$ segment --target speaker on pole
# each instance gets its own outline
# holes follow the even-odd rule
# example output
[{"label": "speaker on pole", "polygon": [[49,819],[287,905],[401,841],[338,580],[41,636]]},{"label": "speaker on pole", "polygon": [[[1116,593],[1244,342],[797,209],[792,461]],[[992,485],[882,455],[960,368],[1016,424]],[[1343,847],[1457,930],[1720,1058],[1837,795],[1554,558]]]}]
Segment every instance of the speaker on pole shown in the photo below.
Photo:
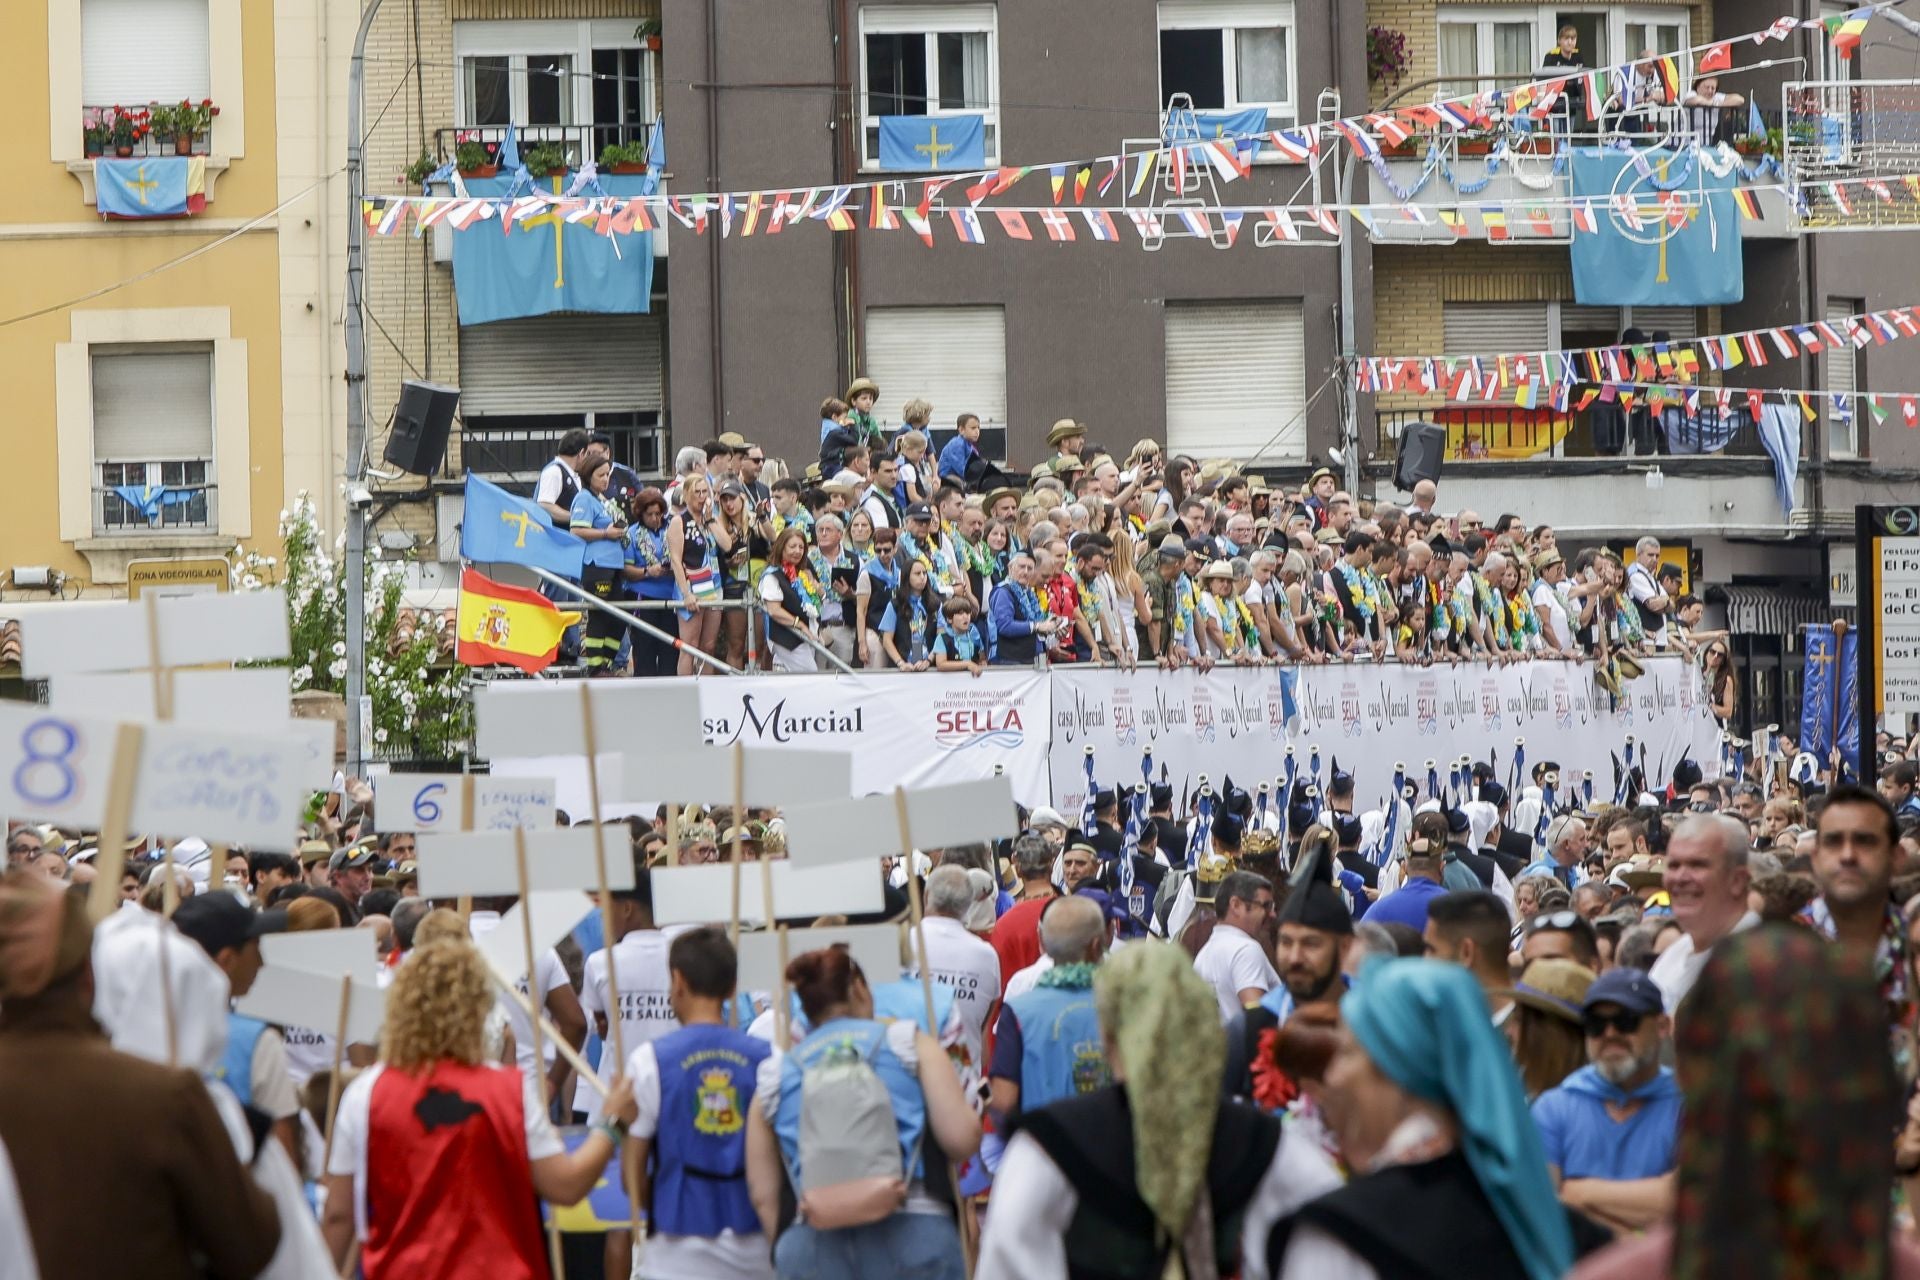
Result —
[{"label": "speaker on pole", "polygon": [[384,452],[384,460],[411,474],[430,475],[438,470],[445,455],[450,428],[459,397],[458,388],[411,380],[403,382]]},{"label": "speaker on pole", "polygon": [[1440,477],[1447,441],[1447,427],[1433,423],[1419,422],[1406,426],[1400,435],[1394,473],[1394,485],[1401,490],[1411,492],[1419,480],[1437,481]]}]

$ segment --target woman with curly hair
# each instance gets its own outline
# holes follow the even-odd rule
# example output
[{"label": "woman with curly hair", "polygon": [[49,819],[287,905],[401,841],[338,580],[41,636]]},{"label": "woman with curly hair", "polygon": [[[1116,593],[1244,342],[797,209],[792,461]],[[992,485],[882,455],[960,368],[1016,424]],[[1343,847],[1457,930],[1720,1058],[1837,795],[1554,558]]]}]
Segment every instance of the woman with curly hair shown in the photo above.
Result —
[{"label": "woman with curly hair", "polygon": [[636,1114],[631,1085],[616,1078],[602,1112],[613,1119],[596,1126],[582,1147],[566,1153],[529,1082],[515,1068],[486,1061],[483,1033],[494,1002],[486,961],[467,939],[429,934],[397,971],[388,993],[379,1064],[360,1075],[342,1096],[328,1172],[324,1231],[337,1261],[344,1261],[357,1236],[366,1280],[424,1280],[479,1275],[508,1280],[544,1278],[548,1273],[536,1197],[561,1207],[578,1203],[594,1188]]}]

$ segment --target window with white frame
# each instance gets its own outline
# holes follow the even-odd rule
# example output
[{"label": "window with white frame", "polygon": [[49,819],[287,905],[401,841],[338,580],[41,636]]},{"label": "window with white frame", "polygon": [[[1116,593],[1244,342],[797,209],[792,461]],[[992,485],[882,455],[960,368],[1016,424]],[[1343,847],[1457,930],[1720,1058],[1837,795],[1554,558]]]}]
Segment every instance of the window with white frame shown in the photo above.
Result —
[{"label": "window with white frame", "polygon": [[[1831,40],[1823,37],[1818,42],[1821,53],[1821,79],[1831,82],[1844,82],[1852,79],[1853,58],[1836,51]],[[1849,12],[1851,6],[1831,0],[1823,0],[1819,10],[1822,20],[1837,19]]]},{"label": "window with white frame", "polygon": [[[1859,455],[1859,403],[1852,394],[1861,389],[1860,351],[1849,343],[1840,347],[1827,349],[1822,356],[1829,403],[1824,407],[1827,424],[1829,457],[1854,457]],[[1825,317],[1833,328],[1844,336],[1848,331],[1843,321],[1866,310],[1864,299],[1829,297]],[[1833,396],[1842,397],[1837,404]]]},{"label": "window with white frame", "polygon": [[981,115],[986,164],[999,163],[999,122],[996,6],[992,4],[953,5],[865,6],[860,10],[863,168],[878,168],[880,153],[880,118],[890,116]]},{"label": "window with white frame", "polygon": [[1454,97],[1539,79],[1542,59],[1555,48],[1560,27],[1572,25],[1579,36],[1578,52],[1587,67],[1599,67],[1639,56],[1645,50],[1667,55],[1688,44],[1688,10],[1681,6],[1654,5],[1617,9],[1505,6],[1443,6],[1439,12],[1436,41],[1441,96]]},{"label": "window with white frame", "polygon": [[1443,304],[1443,350],[1450,355],[1482,355],[1503,352],[1531,353],[1616,345],[1627,328],[1636,328],[1648,335],[1665,334],[1667,340],[1680,341],[1697,337],[1697,311],[1689,307],[1631,307],[1587,306],[1561,301],[1466,302],[1448,301]]},{"label": "window with white frame", "polygon": [[595,158],[607,144],[647,141],[647,130],[657,118],[658,51],[649,49],[634,20],[617,20],[456,22],[454,32],[457,63],[455,114],[458,127],[476,131],[483,142],[495,141],[511,123],[523,140],[575,143],[574,163]]},{"label": "window with white frame", "polygon": [[1290,0],[1161,0],[1158,9],[1160,105],[1163,110],[1173,94],[1187,94],[1197,111],[1235,111],[1258,107],[1266,110],[1270,128],[1289,127],[1297,120],[1293,5]]},{"label": "window with white frame", "polygon": [[213,525],[214,426],[213,353],[206,345],[145,344],[125,346],[94,345],[89,354],[93,412],[94,520],[96,532],[168,531]]},{"label": "window with white frame", "polygon": [[87,106],[143,106],[150,102],[200,101],[212,96],[208,0],[81,0],[82,68],[82,100]]}]

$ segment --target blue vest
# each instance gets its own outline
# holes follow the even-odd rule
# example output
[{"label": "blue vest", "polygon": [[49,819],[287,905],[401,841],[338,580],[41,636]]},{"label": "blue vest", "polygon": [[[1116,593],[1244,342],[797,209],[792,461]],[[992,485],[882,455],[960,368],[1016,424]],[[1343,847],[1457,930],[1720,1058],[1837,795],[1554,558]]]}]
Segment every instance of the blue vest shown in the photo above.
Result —
[{"label": "blue vest", "polygon": [[[926,1124],[926,1103],[916,1074],[908,1069],[885,1043],[886,1024],[878,1021],[844,1018],[825,1023],[792,1048],[782,1061],[774,1126],[790,1175],[798,1186],[800,1172],[798,1146],[800,1131],[803,1080],[806,1070],[832,1049],[845,1045],[863,1053],[871,1052],[870,1063],[889,1091],[900,1143],[903,1166],[914,1158]],[[912,1165],[912,1178],[924,1176],[921,1163]]]},{"label": "blue vest", "polygon": [[934,1001],[935,1027],[926,1026],[926,998],[921,980],[917,976],[871,986],[875,1018],[883,1022],[911,1021],[936,1039],[949,1020],[954,1000],[954,989],[936,981],[932,985]]},{"label": "blue vest", "polygon": [[1037,986],[1007,1002],[1018,1020],[1022,1043],[1020,1109],[1026,1113],[1063,1099],[1094,1091],[1110,1083],[1110,1071],[1091,989]]},{"label": "blue vest", "polygon": [[211,1074],[230,1088],[242,1104],[252,1104],[251,1066],[255,1050],[261,1036],[270,1026],[266,1022],[230,1011],[227,1046],[221,1062]]},{"label": "blue vest", "polygon": [[660,1118],[654,1146],[653,1223],[664,1234],[712,1238],[729,1229],[742,1235],[761,1230],[745,1181],[745,1124],[754,1093],[758,1064],[772,1052],[770,1044],[723,1025],[686,1026],[657,1040],[653,1046],[660,1072]]}]

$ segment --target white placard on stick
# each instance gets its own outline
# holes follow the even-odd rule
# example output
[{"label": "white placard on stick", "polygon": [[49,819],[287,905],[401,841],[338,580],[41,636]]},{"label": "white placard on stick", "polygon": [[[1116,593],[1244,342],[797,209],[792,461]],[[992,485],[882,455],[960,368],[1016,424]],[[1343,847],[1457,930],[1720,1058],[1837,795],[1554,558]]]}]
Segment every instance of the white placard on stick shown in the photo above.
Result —
[{"label": "white placard on stick", "polygon": [[463,780],[470,777],[473,789],[471,831],[552,829],[555,819],[555,782],[550,778],[479,775],[409,773],[380,775],[373,779],[376,828],[382,832],[438,833],[462,831]]},{"label": "white placard on stick", "polygon": [[[285,593],[275,588],[256,592],[162,597],[153,606],[158,623],[157,650],[161,666],[177,668],[209,663],[286,658],[290,652]],[[82,604],[39,611],[22,618],[22,674],[31,679],[77,672],[132,671],[150,669],[155,648],[149,645],[148,607],[144,601],[110,604]]]},{"label": "white placard on stick", "polygon": [[267,968],[292,969],[325,977],[335,981],[349,975],[357,982],[376,984],[380,963],[372,930],[353,927],[322,930],[273,933],[261,937],[261,956]]},{"label": "white placard on stick", "polygon": [[[530,831],[519,837],[509,832],[427,834],[418,840],[417,859],[420,895],[432,898],[517,895],[520,891],[515,839],[524,839],[527,858],[527,882],[529,890],[596,890],[599,878],[594,830],[590,824],[571,828]],[[634,886],[630,831],[623,823],[605,828],[607,883],[611,890],[626,891]]]},{"label": "white placard on stick", "polygon": [[[290,671],[283,667],[210,670],[191,667],[171,673],[171,720],[243,732],[260,732],[265,724],[290,720]],[[154,706],[154,682],[149,672],[71,672],[49,680],[49,707],[65,712],[113,720],[151,722],[157,718]]]},{"label": "white placard on stick", "polygon": [[[586,749],[579,682],[512,682],[495,682],[474,691],[476,751],[483,759],[499,756],[581,755]],[[596,746],[602,752],[659,750],[672,744],[700,742],[702,725],[699,696],[692,682],[639,680],[593,682],[587,686],[592,703]]]},{"label": "white placard on stick", "polygon": [[[168,837],[197,836],[208,841],[244,844],[258,850],[291,850],[302,800],[303,751],[296,739],[243,735],[175,723],[148,726],[133,787],[130,821],[135,829]],[[0,704],[0,810],[12,816],[97,828],[104,819],[117,724],[96,718],[70,715],[24,704]]]},{"label": "white placard on stick", "polygon": [[[279,1025],[324,1030],[330,1036],[339,1019],[342,988],[341,974],[330,976],[268,965],[261,970],[249,992],[235,1003],[236,1011]],[[384,1017],[385,992],[372,983],[353,982],[347,1036],[349,1043],[374,1044],[378,1041]]]},{"label": "white placard on stick", "polygon": [[[865,869],[840,866],[801,868],[782,858],[771,862],[774,904],[780,919],[810,919],[827,914],[865,914],[883,909],[885,898],[879,867]],[[655,868],[650,872],[656,925],[726,922],[731,916],[733,870],[728,863]],[[741,919],[765,921],[760,867],[749,865],[741,869]]]},{"label": "white placard on stick", "polygon": [[[672,750],[657,740],[649,751],[626,753],[622,774],[623,798],[675,802],[731,803],[734,791],[732,747],[686,745]],[[845,752],[800,750],[745,749],[742,754],[742,794],[746,805],[757,808],[781,808],[850,795],[852,783],[852,755]],[[602,795],[608,794],[603,780]]]},{"label": "white placard on stick", "polygon": [[[875,924],[786,930],[788,960],[809,951],[846,943],[870,986],[898,980],[903,971],[900,952],[902,927],[897,923]],[[781,974],[779,933],[771,931],[754,931],[740,935],[738,955],[738,984],[741,990],[778,990]]]},{"label": "white placard on stick", "polygon": [[[578,890],[536,891],[531,894],[533,946],[537,955],[555,945],[596,909],[593,900]],[[517,903],[493,927],[476,935],[475,942],[492,969],[508,984],[520,984],[526,975],[527,965],[521,922],[522,905]]]},{"label": "white placard on stick", "polygon": [[[791,806],[784,811],[789,859],[799,866],[811,867],[892,856],[901,853],[895,798],[890,792],[856,799]],[[918,848],[931,849],[1010,838],[1019,834],[1010,778],[1002,776],[941,786],[915,788],[906,792],[910,832]]]}]

